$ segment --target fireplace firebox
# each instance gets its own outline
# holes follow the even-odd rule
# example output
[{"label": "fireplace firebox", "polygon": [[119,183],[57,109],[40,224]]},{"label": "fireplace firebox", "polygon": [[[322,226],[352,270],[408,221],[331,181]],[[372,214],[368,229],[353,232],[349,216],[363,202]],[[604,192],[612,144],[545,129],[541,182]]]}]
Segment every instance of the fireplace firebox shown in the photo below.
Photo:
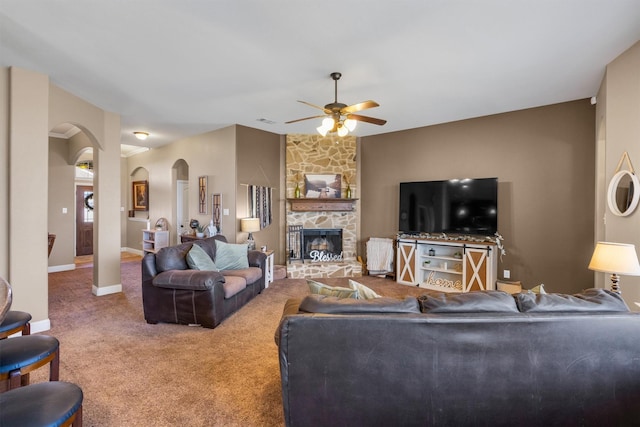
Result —
[{"label": "fireplace firebox", "polygon": [[306,228],[302,230],[303,256],[305,260],[318,261],[342,261],[342,229],[308,229]]}]

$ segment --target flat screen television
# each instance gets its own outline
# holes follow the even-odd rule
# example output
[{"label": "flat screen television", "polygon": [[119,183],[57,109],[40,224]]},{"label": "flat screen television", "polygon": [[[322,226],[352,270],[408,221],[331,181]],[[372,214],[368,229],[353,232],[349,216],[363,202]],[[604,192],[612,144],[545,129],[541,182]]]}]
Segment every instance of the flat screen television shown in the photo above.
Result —
[{"label": "flat screen television", "polygon": [[423,233],[437,233],[479,235],[494,235],[497,231],[497,190],[498,182],[497,178],[481,178],[477,179],[457,179],[437,181],[411,182],[400,183],[399,224],[399,232],[412,234]]}]

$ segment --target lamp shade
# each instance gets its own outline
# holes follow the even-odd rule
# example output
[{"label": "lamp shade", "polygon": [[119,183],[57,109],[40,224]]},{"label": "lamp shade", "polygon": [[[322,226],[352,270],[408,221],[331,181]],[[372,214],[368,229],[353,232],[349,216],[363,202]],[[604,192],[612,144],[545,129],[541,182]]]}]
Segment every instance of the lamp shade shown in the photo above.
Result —
[{"label": "lamp shade", "polygon": [[607,242],[598,242],[595,248],[588,268],[591,270],[608,273],[626,275],[636,276],[640,275],[640,266],[634,244],[630,244]]},{"label": "lamp shade", "polygon": [[245,218],[241,219],[241,231],[244,232],[250,232],[248,233],[260,231],[260,223],[259,218]]}]

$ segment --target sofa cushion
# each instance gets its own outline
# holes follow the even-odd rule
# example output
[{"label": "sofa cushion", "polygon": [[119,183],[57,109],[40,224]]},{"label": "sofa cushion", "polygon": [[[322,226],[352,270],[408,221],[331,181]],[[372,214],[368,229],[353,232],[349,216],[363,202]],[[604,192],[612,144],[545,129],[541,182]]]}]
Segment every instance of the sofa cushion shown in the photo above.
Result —
[{"label": "sofa cushion", "polygon": [[226,243],[226,238],[222,235],[214,235],[216,236],[209,237],[204,239],[196,240],[192,243],[199,246],[210,256],[212,260],[216,260],[216,241],[221,241]]},{"label": "sofa cushion", "polygon": [[384,297],[366,300],[359,300],[351,298],[342,298],[334,296],[313,294],[305,297],[300,303],[299,310],[303,312],[314,313],[337,314],[374,313],[420,313],[418,302],[415,297],[407,297],[403,299]]},{"label": "sofa cushion", "polygon": [[338,287],[332,287],[322,283],[313,280],[307,279],[307,283],[312,294],[316,294],[328,296],[332,296],[340,298],[349,298],[358,299],[358,291],[354,289],[350,288]]},{"label": "sofa cushion", "polygon": [[216,248],[216,257],[214,261],[219,270],[234,270],[249,268],[248,259],[248,251],[247,244],[234,244],[223,242],[219,240],[215,240]]},{"label": "sofa cushion", "polygon": [[204,249],[199,246],[194,244],[189,251],[186,256],[186,260],[188,265],[191,269],[199,270],[212,271],[218,271],[218,269],[213,261],[210,256],[206,253]]},{"label": "sofa cushion", "polygon": [[192,243],[185,243],[180,245],[161,248],[156,255],[156,269],[160,272],[171,270],[184,270],[188,269],[188,265],[186,261],[186,255],[189,251],[191,249]]},{"label": "sofa cushion", "polygon": [[230,298],[245,289],[246,289],[247,283],[245,279],[239,276],[225,276],[225,282],[223,286],[225,298],[226,299]]},{"label": "sofa cushion", "polygon": [[258,281],[262,276],[262,270],[257,267],[247,267],[249,268],[234,270],[225,270],[221,273],[226,277],[231,276],[238,276],[244,278],[247,284],[252,284]]},{"label": "sofa cushion", "polygon": [[548,294],[520,293],[515,296],[518,308],[522,312],[534,313],[537,312],[628,312],[629,308],[619,294],[604,289],[590,288],[580,293],[572,295],[558,294]]},{"label": "sofa cushion", "polygon": [[355,289],[358,292],[357,297],[359,299],[368,299],[381,298],[376,292],[364,285],[349,278],[349,285],[351,289]]},{"label": "sofa cushion", "polygon": [[418,298],[422,312],[427,313],[465,313],[506,312],[518,312],[518,308],[512,295],[502,291],[492,290],[487,291],[479,291],[464,293],[455,293],[435,292],[423,295]]},{"label": "sofa cushion", "polygon": [[195,290],[210,290],[215,283],[225,283],[225,278],[218,272],[194,270],[186,269],[188,270],[170,270],[160,273],[153,278],[152,283],[156,287],[176,289]]}]

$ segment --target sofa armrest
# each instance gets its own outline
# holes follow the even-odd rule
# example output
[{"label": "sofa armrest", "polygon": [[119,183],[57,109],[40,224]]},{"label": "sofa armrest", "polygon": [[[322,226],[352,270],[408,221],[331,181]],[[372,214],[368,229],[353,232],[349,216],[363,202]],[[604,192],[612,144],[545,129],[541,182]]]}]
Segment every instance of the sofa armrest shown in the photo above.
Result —
[{"label": "sofa armrest", "polygon": [[266,268],[266,254],[261,251],[257,250],[249,250],[248,253],[248,260],[249,266],[257,267],[261,268],[264,272]]},{"label": "sofa armrest", "polygon": [[301,299],[291,298],[286,301],[280,321],[274,335],[274,339],[277,346],[279,346],[280,340],[280,336],[283,322],[286,317],[290,315],[294,315],[300,313],[299,309],[301,301]]},{"label": "sofa armrest", "polygon": [[157,274],[157,270],[155,262],[155,254],[151,253],[146,253],[142,260],[142,279],[143,283],[146,282],[150,282]]},{"label": "sofa armrest", "polygon": [[215,271],[193,270],[168,270],[156,275],[153,279],[152,284],[157,287],[174,289],[189,290],[209,290],[217,283],[223,284],[225,281],[224,276],[219,272]]}]

